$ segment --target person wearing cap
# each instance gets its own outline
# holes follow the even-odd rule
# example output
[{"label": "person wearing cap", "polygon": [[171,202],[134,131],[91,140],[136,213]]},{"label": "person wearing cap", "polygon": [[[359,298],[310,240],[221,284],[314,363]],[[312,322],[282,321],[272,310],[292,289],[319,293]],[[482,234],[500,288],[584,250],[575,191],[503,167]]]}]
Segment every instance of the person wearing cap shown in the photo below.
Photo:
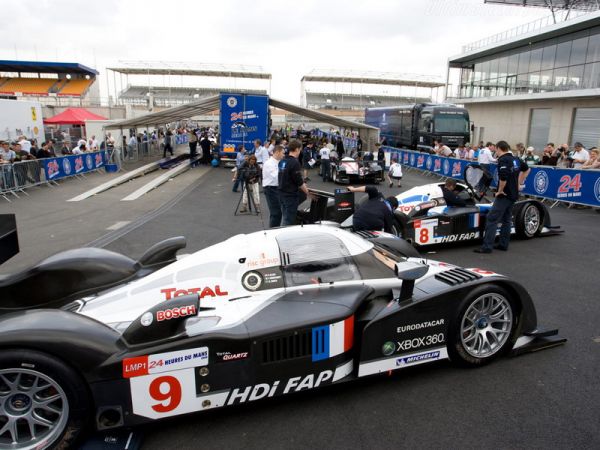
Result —
[{"label": "person wearing cap", "polygon": [[574,151],[571,156],[572,161],[573,165],[573,168],[577,169],[581,169],[585,163],[589,160],[590,157],[588,152],[579,141],[574,144]]},{"label": "person wearing cap", "polygon": [[523,159],[527,164],[528,166],[539,165],[540,163],[540,158],[539,156],[534,154],[534,147],[530,146],[526,148],[526,153],[523,158]]},{"label": "person wearing cap", "polygon": [[349,192],[365,192],[368,196],[368,200],[362,204],[352,217],[353,219],[353,227],[355,231],[367,230],[368,231],[384,231],[389,233],[393,232],[394,217],[393,212],[398,206],[398,202],[396,198],[391,196],[384,199],[383,195],[374,186],[362,186],[358,187],[348,186]]}]

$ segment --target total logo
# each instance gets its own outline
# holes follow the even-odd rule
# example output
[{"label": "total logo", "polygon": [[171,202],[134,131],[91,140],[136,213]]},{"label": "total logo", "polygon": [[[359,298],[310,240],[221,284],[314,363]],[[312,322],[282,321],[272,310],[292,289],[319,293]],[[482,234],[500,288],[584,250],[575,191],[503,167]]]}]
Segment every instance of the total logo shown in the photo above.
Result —
[{"label": "total logo", "polygon": [[534,187],[535,191],[539,194],[543,194],[547,191],[549,184],[549,178],[546,172],[542,170],[537,172],[534,178]]},{"label": "total logo", "polygon": [[209,287],[199,288],[179,289],[175,288],[171,288],[161,289],[161,293],[165,295],[165,300],[169,300],[173,298],[192,294],[199,293],[199,298],[225,296],[230,294],[226,291],[222,291],[220,285],[215,285],[214,288]]}]

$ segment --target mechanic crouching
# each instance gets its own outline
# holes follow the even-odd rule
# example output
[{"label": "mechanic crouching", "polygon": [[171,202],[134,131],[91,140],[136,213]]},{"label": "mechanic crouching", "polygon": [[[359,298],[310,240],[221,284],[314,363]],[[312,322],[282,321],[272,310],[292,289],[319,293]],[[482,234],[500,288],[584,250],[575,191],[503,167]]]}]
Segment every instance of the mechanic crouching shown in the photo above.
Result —
[{"label": "mechanic crouching", "polygon": [[392,196],[384,198],[377,188],[370,186],[353,187],[349,185],[348,190],[352,192],[366,192],[369,198],[365,201],[353,215],[353,228],[357,231],[365,230],[372,231],[384,231],[388,233],[393,233],[393,226],[394,222],[393,211],[398,207],[398,202],[396,198]]}]

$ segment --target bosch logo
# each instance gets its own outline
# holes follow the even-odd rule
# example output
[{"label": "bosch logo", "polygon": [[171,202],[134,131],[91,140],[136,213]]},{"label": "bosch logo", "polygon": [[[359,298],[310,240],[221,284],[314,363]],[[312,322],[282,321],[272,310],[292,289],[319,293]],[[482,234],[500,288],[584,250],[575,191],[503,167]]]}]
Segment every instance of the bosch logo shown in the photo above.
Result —
[{"label": "bosch logo", "polygon": [[229,97],[227,100],[227,105],[232,108],[236,107],[237,105],[237,99],[234,97]]},{"label": "bosch logo", "polygon": [[546,172],[542,170],[543,171],[538,171],[534,178],[534,187],[535,191],[539,194],[543,194],[547,191],[549,184],[549,178]]},{"label": "bosch logo", "polygon": [[196,306],[192,305],[177,307],[156,312],[156,318],[158,322],[169,320],[196,314]]},{"label": "bosch logo", "polygon": [[67,176],[71,174],[71,166],[70,162],[68,158],[64,158],[63,161],[63,170]]}]

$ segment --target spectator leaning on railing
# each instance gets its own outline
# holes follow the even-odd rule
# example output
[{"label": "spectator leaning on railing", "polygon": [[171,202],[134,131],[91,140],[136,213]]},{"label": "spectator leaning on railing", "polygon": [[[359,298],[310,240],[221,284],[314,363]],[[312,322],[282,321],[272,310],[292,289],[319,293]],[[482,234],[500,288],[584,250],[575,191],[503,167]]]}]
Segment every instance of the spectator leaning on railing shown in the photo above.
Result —
[{"label": "spectator leaning on railing", "polygon": [[581,168],[581,169],[585,170],[596,169],[600,169],[600,160],[599,155],[600,153],[597,147],[592,147],[589,151],[589,159],[585,162]]},{"label": "spectator leaning on railing", "polygon": [[539,156],[534,154],[534,147],[530,146],[529,146],[526,151],[525,155],[522,159],[526,162],[528,166],[539,165],[540,163],[540,158]]},{"label": "spectator leaning on railing", "polygon": [[582,168],[583,165],[588,161],[590,157],[588,152],[583,146],[580,142],[575,142],[574,147],[575,151],[570,155],[573,163],[573,168],[578,169]]}]

